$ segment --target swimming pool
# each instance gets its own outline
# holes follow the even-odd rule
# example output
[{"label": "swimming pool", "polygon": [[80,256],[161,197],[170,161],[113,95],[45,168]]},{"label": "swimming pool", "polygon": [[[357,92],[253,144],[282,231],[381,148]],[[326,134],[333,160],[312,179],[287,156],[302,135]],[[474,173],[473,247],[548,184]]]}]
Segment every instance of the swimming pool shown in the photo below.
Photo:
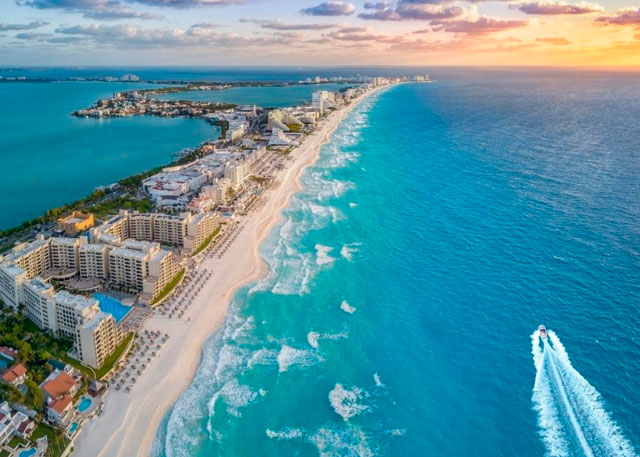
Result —
[{"label": "swimming pool", "polygon": [[21,451],[18,455],[18,457],[30,457],[34,455],[37,452],[36,448],[29,448],[31,449]]},{"label": "swimming pool", "polygon": [[117,300],[109,296],[99,293],[97,293],[92,296],[97,300],[98,300],[100,309],[104,312],[112,314],[117,322],[121,321],[130,311],[131,307],[126,306],[121,303]]},{"label": "swimming pool", "polygon": [[80,413],[84,412],[90,407],[92,402],[90,398],[84,397],[83,397],[81,401],[79,403],[77,407],[77,409]]},{"label": "swimming pool", "polygon": [[77,422],[73,422],[69,430],[69,436],[73,435],[73,433],[77,430],[78,426],[78,424]]}]

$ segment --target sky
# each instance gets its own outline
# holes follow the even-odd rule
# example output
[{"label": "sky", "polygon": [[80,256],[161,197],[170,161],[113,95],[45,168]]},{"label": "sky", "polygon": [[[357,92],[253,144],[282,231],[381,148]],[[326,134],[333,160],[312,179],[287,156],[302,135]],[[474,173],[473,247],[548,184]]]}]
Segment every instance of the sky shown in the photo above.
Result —
[{"label": "sky", "polygon": [[467,65],[635,66],[640,66],[640,7],[625,0],[593,0],[598,2],[554,0],[397,0],[393,1],[247,0],[0,0],[0,65],[60,66],[65,65],[205,66],[270,65],[304,66],[409,65],[416,66]]}]

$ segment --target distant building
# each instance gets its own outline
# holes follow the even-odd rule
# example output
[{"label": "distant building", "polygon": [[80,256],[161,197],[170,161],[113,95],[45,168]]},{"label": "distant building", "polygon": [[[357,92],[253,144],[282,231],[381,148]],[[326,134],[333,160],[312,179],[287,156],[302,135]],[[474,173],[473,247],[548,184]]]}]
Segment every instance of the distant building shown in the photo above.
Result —
[{"label": "distant building", "polygon": [[71,215],[58,219],[57,224],[59,229],[63,230],[67,236],[74,236],[93,227],[95,223],[94,215],[91,213],[85,213],[74,211]]}]

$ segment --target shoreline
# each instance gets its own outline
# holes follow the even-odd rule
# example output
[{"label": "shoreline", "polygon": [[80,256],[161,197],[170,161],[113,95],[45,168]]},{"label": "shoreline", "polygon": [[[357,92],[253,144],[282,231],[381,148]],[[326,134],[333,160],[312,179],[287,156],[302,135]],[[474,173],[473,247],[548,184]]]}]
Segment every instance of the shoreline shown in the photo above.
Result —
[{"label": "shoreline", "polygon": [[240,288],[261,278],[268,273],[268,267],[259,254],[260,246],[273,227],[282,220],[282,211],[288,206],[292,196],[302,188],[300,179],[305,170],[316,162],[321,148],[343,121],[363,100],[391,86],[384,86],[370,91],[348,105],[330,114],[316,132],[309,135],[292,153],[293,162],[278,173],[275,181],[278,185],[267,190],[263,196],[265,203],[260,210],[241,219],[242,229],[221,259],[206,257],[197,268],[212,271],[214,275],[204,284],[202,293],[193,300],[182,319],[174,319],[153,315],[145,323],[143,329],[154,330],[169,334],[170,338],[140,377],[129,393],[108,391],[102,414],[85,425],[75,440],[72,456],[91,457],[124,457],[149,455],[162,420],[192,381],[198,367],[204,342],[223,323],[232,299]]}]

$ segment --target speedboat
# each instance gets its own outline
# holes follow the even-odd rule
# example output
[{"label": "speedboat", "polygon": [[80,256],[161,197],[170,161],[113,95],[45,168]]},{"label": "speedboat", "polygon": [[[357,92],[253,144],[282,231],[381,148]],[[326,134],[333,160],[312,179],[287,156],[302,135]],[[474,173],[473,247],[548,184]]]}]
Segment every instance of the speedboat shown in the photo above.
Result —
[{"label": "speedboat", "polygon": [[547,331],[544,325],[539,325],[538,329],[539,333],[539,336],[544,340],[548,339],[547,338]]}]

